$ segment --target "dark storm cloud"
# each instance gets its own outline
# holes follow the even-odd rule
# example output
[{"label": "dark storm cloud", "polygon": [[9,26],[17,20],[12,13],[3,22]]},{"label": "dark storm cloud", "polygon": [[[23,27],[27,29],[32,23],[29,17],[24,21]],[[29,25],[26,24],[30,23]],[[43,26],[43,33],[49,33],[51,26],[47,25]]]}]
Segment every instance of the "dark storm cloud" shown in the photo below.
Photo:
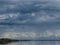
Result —
[{"label": "dark storm cloud", "polygon": [[[19,23],[24,24],[25,23],[26,24],[30,24],[31,22],[31,24],[35,23],[46,22],[58,22],[60,17],[59,15],[60,13],[60,9],[57,3],[58,2],[43,2],[45,1],[41,2],[42,1],[38,2],[39,1],[35,2],[37,1],[33,1],[29,3],[23,2],[19,3],[15,2],[17,3],[12,3],[6,0],[7,1],[1,1],[4,2],[8,2],[6,3],[2,3],[2,5],[0,7],[0,22],[1,20],[0,24],[4,25],[8,25],[13,24],[13,25],[18,23],[19,25]],[[53,13],[52,14],[52,12],[53,12]]]}]

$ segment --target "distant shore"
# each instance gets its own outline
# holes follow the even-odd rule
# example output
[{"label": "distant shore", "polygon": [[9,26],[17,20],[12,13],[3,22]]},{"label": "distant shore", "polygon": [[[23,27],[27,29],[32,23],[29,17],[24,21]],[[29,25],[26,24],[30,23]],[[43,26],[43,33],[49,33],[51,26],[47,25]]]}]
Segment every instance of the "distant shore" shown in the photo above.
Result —
[{"label": "distant shore", "polygon": [[0,44],[7,44],[12,42],[16,42],[20,40],[8,39],[3,38],[1,39],[0,40]]},{"label": "distant shore", "polygon": [[4,38],[0,39],[0,44],[6,44],[14,42],[23,41],[60,41],[60,40],[21,40],[9,39]]}]

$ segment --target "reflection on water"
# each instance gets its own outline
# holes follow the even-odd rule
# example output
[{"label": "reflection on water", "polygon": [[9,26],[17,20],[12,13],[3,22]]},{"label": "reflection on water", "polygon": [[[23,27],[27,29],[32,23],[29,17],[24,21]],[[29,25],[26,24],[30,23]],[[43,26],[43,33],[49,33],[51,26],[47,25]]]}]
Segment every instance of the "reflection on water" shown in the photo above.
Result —
[{"label": "reflection on water", "polygon": [[19,41],[21,42],[17,42],[6,44],[3,45],[60,45],[60,41]]}]

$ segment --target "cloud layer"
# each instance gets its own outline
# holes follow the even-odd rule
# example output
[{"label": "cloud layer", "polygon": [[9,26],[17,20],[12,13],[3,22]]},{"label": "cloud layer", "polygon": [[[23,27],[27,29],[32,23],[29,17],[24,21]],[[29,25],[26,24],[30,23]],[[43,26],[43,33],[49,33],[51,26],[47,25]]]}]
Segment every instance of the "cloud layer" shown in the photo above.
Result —
[{"label": "cloud layer", "polygon": [[0,38],[14,38],[14,39],[18,38],[18,39],[22,38],[25,39],[23,38],[28,39],[33,39],[37,38],[35,39],[39,38],[38,39],[43,37],[44,38],[49,38],[56,37],[56,38],[60,37],[60,30],[59,32],[60,28],[60,8],[59,4],[60,6],[60,1],[58,0],[50,0],[52,1],[46,0],[41,0],[43,1],[37,0],[38,1],[34,0],[0,0],[0,31],[1,35],[0,33]]},{"label": "cloud layer", "polygon": [[[18,39],[38,39],[36,38],[41,39],[39,38],[43,39],[44,38],[45,39],[52,39],[52,37],[55,37],[55,39],[59,39],[60,37],[60,31],[59,30],[57,31],[50,31],[46,30],[48,31],[38,33],[34,32],[7,32],[0,34],[0,38],[5,38]],[[43,37],[43,38],[42,38],[42,37]]]},{"label": "cloud layer", "polygon": [[[60,8],[58,4],[60,3],[54,2],[43,2],[45,1],[41,2],[36,1],[38,2],[34,1],[32,1],[29,3],[24,2],[18,3],[8,3],[6,0],[7,3],[9,4],[3,3],[2,4],[2,6],[0,6],[0,24],[2,22],[3,23],[7,23],[5,22],[10,23],[15,23],[20,24],[20,23],[25,24],[29,23],[27,24],[33,23],[31,24],[35,23],[48,22],[60,22],[59,20],[60,16],[59,13],[60,15]],[[3,1],[1,2],[5,2],[6,1]]]}]

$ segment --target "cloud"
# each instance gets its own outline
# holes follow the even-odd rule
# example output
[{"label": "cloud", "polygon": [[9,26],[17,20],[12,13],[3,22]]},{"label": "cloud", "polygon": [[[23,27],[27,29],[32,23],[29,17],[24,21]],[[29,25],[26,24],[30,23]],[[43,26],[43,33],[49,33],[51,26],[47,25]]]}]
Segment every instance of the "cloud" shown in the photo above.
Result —
[{"label": "cloud", "polygon": [[[12,3],[6,4],[7,3],[3,4],[2,5],[0,8],[0,14],[1,12],[0,16],[1,16],[0,20],[2,20],[3,18],[3,22],[7,21],[5,20],[6,18],[8,22],[9,21],[12,21],[9,23],[13,23],[11,22],[16,23],[20,23],[24,24],[25,23],[30,23],[28,24],[33,23],[47,22],[58,22],[60,17],[60,15],[59,17],[60,11],[59,12],[60,8],[57,4],[57,2],[52,2],[54,3],[50,2],[35,2],[31,1],[33,2],[29,3],[23,2],[25,3],[21,2],[20,4],[16,3],[18,4],[13,3],[12,5]],[[2,8],[1,9],[1,7],[2,7]]]},{"label": "cloud", "polygon": [[42,13],[37,14],[39,13],[29,13],[25,14],[15,13],[1,14],[0,17],[0,23],[3,24],[3,23],[10,24],[34,24],[32,23],[36,24],[39,23],[37,24],[44,22],[51,22],[49,23],[53,22],[51,23],[56,22],[60,22],[59,19],[60,17],[58,13],[58,15],[56,14],[51,15],[44,12],[40,12]]},{"label": "cloud", "polygon": [[[50,37],[56,36],[54,37],[60,37],[60,31],[56,30],[59,29],[60,29],[60,5],[59,7],[60,2],[53,0],[54,1],[50,0],[52,1],[48,0],[41,0],[43,1],[37,0],[38,1],[35,0],[31,1],[33,0],[29,1],[31,0],[0,0],[0,5],[1,3],[0,8],[0,26],[1,32],[4,32],[0,34],[0,38],[25,38],[23,37],[27,38],[31,38],[34,39],[40,37],[45,37],[43,38]],[[12,32],[9,32],[10,31]],[[18,32],[15,32],[16,31]],[[24,32],[25,31],[27,32]]]},{"label": "cloud", "polygon": [[45,38],[49,37],[48,38],[53,36],[54,37],[59,38],[60,36],[60,31],[59,30],[53,31],[47,31],[49,30],[46,31],[42,33],[40,33],[40,37],[47,37]]},{"label": "cloud", "polygon": [[[14,33],[10,32],[7,32],[0,34],[0,38],[5,38],[18,39],[22,39],[20,38],[25,39],[37,39],[38,37],[38,39],[42,37],[42,38],[46,39],[44,38],[48,39],[47,38],[53,39],[52,38],[52,37],[56,37],[57,40],[60,36],[60,31],[59,30],[57,31],[50,31],[46,30],[45,32],[35,33],[37,32],[12,32]],[[51,38],[50,38],[50,37],[51,37]]]},{"label": "cloud", "polygon": [[24,40],[24,38],[28,39],[26,38],[32,38],[36,37],[36,33],[32,32],[12,32],[14,33],[9,32],[5,32],[5,33],[0,34],[0,38],[12,38],[13,39],[20,38],[18,39],[23,38]]}]

